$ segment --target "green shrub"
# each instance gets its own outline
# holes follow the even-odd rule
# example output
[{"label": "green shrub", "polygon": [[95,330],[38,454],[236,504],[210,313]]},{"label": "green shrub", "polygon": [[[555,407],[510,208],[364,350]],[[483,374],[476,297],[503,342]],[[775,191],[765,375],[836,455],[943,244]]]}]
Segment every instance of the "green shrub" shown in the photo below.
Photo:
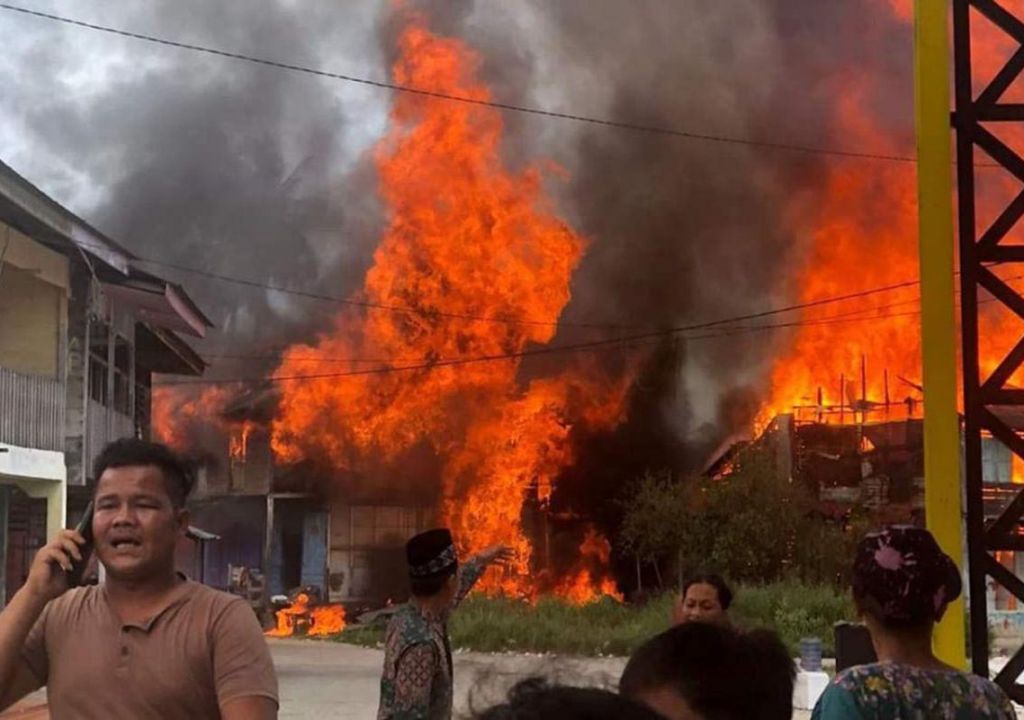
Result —
[{"label": "green shrub", "polygon": [[[629,655],[643,642],[667,628],[674,595],[666,594],[643,604],[624,605],[608,599],[584,606],[574,606],[556,598],[545,598],[533,605],[515,600],[475,596],[468,598],[452,617],[450,627],[452,647],[484,652],[546,652],[571,655]],[[739,590],[733,613],[737,624],[746,627],[767,627],[778,632],[791,650],[796,654],[800,638],[810,636],[820,636],[828,653],[833,649],[832,624],[853,617],[852,602],[829,587],[792,582],[784,582],[760,587],[744,587]],[[340,641],[369,646],[377,645],[383,638],[383,629],[352,626],[339,637]]]},{"label": "green shrub", "polygon": [[751,627],[765,627],[775,630],[791,650],[796,654],[801,637],[820,637],[827,655],[834,653],[833,625],[838,622],[856,618],[852,600],[848,593],[840,593],[829,585],[815,585],[794,581],[784,581],[763,586],[744,587],[738,592],[733,613],[734,617],[739,624]]}]

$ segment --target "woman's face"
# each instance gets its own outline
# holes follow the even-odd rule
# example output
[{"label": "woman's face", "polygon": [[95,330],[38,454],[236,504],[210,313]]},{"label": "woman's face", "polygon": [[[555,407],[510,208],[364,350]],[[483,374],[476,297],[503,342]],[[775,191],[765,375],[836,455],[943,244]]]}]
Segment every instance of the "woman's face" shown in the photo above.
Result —
[{"label": "woman's face", "polygon": [[717,589],[712,585],[705,583],[695,583],[688,588],[682,600],[680,611],[680,618],[682,622],[702,622],[719,623],[726,621],[726,612],[720,601]]}]

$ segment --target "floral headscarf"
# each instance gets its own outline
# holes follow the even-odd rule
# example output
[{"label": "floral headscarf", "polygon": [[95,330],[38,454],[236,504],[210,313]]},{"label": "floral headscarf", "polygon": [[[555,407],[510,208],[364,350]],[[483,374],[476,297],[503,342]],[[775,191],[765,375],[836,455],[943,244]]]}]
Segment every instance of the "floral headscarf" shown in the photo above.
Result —
[{"label": "floral headscarf", "polygon": [[962,588],[961,576],[953,560],[940,549],[934,538],[927,530],[908,526],[892,526],[868,535],[859,543],[854,564],[853,581],[854,594],[863,609],[884,622],[903,624],[914,624],[940,620],[948,604],[960,595]]}]

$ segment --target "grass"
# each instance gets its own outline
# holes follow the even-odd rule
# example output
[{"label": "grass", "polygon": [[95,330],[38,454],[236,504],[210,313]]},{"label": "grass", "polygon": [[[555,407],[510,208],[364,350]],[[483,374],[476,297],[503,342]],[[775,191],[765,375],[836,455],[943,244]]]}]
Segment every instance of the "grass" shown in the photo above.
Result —
[{"label": "grass", "polygon": [[[629,655],[642,641],[666,629],[674,596],[669,593],[642,605],[626,605],[607,599],[586,606],[574,606],[554,598],[543,599],[533,605],[521,601],[476,596],[467,599],[452,617],[450,630],[453,647],[483,652],[540,652],[582,656]],[[828,587],[783,582],[761,587],[744,587],[739,590],[732,612],[734,621],[742,627],[767,627],[777,631],[795,655],[801,637],[816,636],[823,640],[826,653],[833,651],[832,627],[835,622],[852,618],[853,612],[849,599]],[[369,627],[352,626],[337,637],[339,641],[374,647],[383,640],[383,626]]]}]

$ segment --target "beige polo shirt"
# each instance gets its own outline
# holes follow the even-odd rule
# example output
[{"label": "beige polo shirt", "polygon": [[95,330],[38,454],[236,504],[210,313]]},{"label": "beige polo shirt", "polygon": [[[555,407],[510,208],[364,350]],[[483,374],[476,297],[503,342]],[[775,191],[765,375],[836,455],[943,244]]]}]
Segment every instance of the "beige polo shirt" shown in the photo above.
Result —
[{"label": "beige polo shirt", "polygon": [[51,718],[108,718],[205,720],[220,718],[219,706],[233,699],[252,695],[278,700],[277,680],[270,653],[255,615],[242,599],[187,580],[175,589],[165,608],[143,624],[122,624],[107,601],[104,585],[75,588],[48,604],[26,640],[22,655],[41,685],[46,685]]}]

